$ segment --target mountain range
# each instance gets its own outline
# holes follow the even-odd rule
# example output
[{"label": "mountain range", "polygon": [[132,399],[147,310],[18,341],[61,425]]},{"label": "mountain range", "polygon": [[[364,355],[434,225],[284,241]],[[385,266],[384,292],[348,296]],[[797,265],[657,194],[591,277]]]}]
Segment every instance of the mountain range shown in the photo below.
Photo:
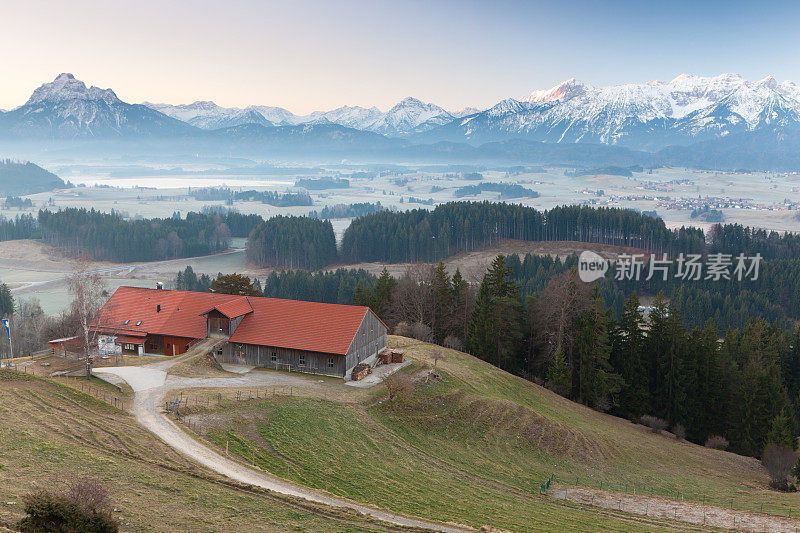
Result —
[{"label": "mountain range", "polygon": [[283,108],[264,106],[251,106],[244,108],[226,108],[209,101],[199,101],[185,105],[155,104],[146,102],[145,105],[166,115],[205,130],[211,130],[253,123],[268,126],[285,126],[289,125],[330,123],[364,131],[376,132],[391,137],[401,137],[426,131],[451,122],[457,118],[478,111],[477,109],[469,109],[454,113],[449,112],[438,106],[409,97],[403,100],[384,113],[376,107],[345,106],[329,111],[317,111],[304,116],[298,116]]},{"label": "mountain range", "polygon": [[[681,75],[670,81],[598,87],[573,79],[519,98],[509,98],[484,111],[471,108],[455,112],[409,97],[384,112],[374,107],[348,106],[301,116],[279,107],[253,105],[245,108],[226,108],[205,100],[183,105],[122,102],[112,90],[90,87],[70,74],[64,74],[38,88],[24,105],[0,114],[0,139],[7,141],[82,141],[107,140],[121,142],[167,139],[192,149],[303,152],[380,152],[385,155],[409,155],[428,160],[439,158],[478,159],[489,153],[511,160],[543,162],[546,154],[576,154],[582,151],[597,158],[626,156],[651,164],[689,164],[703,166],[748,165],[749,161],[778,168],[795,165],[800,145],[800,87],[791,82],[779,83],[771,77],[751,82],[733,73],[710,77]],[[556,149],[557,145],[579,145],[574,149]]]}]

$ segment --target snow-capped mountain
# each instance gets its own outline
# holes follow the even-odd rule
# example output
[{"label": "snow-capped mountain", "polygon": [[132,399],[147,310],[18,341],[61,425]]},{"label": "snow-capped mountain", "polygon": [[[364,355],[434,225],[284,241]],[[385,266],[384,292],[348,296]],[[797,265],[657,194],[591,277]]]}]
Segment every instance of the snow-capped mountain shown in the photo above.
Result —
[{"label": "snow-capped mountain", "polygon": [[508,99],[485,111],[456,120],[423,136],[427,140],[462,140],[484,142],[518,137],[551,142],[586,142],[623,145],[643,149],[656,149],[673,144],[689,144],[693,142],[723,137],[732,133],[781,128],[800,128],[800,88],[790,82],[779,84],[771,77],[755,82],[750,82],[735,74],[724,74],[714,77],[691,76],[683,74],[666,83],[660,82],[620,85],[596,88],[573,78],[548,89],[535,91],[523,99]]},{"label": "snow-capped mountain", "polygon": [[0,115],[0,136],[65,138],[95,137],[100,138],[138,135],[151,136],[182,134],[195,128],[142,105],[130,104],[121,101],[112,90],[87,86],[71,74],[59,74],[53,82],[44,84],[35,90],[30,98],[24,105]]},{"label": "snow-capped mountain", "polygon": [[455,118],[462,118],[479,112],[482,110],[474,107],[466,107],[459,110],[451,111],[448,113]]},{"label": "snow-capped mountain", "polygon": [[455,118],[442,108],[431,103],[424,103],[417,99],[409,97],[404,99],[393,107],[378,121],[369,128],[370,131],[392,136],[400,136],[427,131],[452,121]]},{"label": "snow-capped mountain", "polygon": [[[393,137],[399,137],[426,131],[438,126],[451,122],[456,117],[438,106],[424,103],[417,99],[408,97],[384,113],[376,107],[344,106],[328,111],[316,111],[304,116],[298,116],[283,108],[264,106],[251,106],[244,108],[224,108],[212,102],[204,101],[186,105],[177,105],[145,103],[144,105],[177,119],[202,129],[210,130],[252,123],[267,125],[288,125],[315,124],[327,122],[365,131],[369,131]],[[466,109],[464,116],[478,111],[473,109]]]},{"label": "snow-capped mountain", "polygon": [[209,101],[198,101],[191,104],[183,105],[157,104],[145,102],[145,106],[202,129],[211,130],[253,123],[268,126],[275,125],[255,109],[226,108]]}]

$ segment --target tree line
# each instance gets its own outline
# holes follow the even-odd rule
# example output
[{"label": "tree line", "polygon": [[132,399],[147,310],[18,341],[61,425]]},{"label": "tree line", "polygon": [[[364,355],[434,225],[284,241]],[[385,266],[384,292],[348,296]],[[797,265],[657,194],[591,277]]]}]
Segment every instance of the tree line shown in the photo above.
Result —
[{"label": "tree line", "polygon": [[148,261],[204,255],[228,249],[232,233],[221,217],[189,213],[185,219],[173,218],[138,220],[126,220],[116,212],[107,213],[83,208],[68,208],[55,212],[40,210],[38,216],[38,230],[41,238],[68,254],[84,255],[96,260],[105,260],[117,262]]},{"label": "tree line", "polygon": [[[273,271],[262,282],[256,278],[250,282],[254,288],[267,297],[328,303],[349,304],[354,303],[354,295],[365,288],[372,289],[379,279],[374,275],[362,269],[350,269],[340,268],[334,271],[312,272],[304,270],[293,270]],[[214,278],[204,273],[198,276],[190,265],[177,273],[174,282],[175,289],[199,292],[209,292],[217,279],[224,275],[219,274]],[[2,310],[2,298],[0,298],[0,310]]]},{"label": "tree line", "polygon": [[626,209],[580,206],[563,206],[543,211],[522,205],[488,202],[453,202],[440,205],[432,210],[416,209],[403,212],[384,211],[363,216],[354,220],[345,232],[342,241],[342,260],[352,263],[370,261],[400,262],[435,261],[460,252],[469,251],[496,244],[505,239],[529,241],[577,241],[636,247],[656,252],[702,252],[706,248],[703,231],[695,228],[668,229],[661,219]]},{"label": "tree line", "polygon": [[307,217],[285,216],[279,215],[261,223],[252,232],[247,243],[247,260],[257,265],[284,268],[298,268],[314,270],[322,268],[335,261],[337,257],[336,241],[332,225],[328,220],[320,220]]},{"label": "tree line", "polygon": [[758,456],[768,443],[791,445],[798,432],[800,405],[800,329],[786,329],[783,324],[752,317],[720,336],[713,318],[706,318],[701,326],[687,327],[681,310],[660,293],[650,308],[641,307],[636,292],[629,293],[617,318],[605,304],[604,281],[590,285],[580,281],[574,268],[562,269],[554,263],[538,265],[541,287],[524,299],[510,262],[498,255],[477,286],[466,282],[458,270],[451,277],[443,265],[416,265],[397,281],[384,272],[371,287],[359,287],[354,294],[354,303],[371,306],[395,332],[466,351],[498,367],[544,385],[574,401],[636,421],[644,420],[671,428],[674,433],[698,443],[728,441],[733,452]]}]

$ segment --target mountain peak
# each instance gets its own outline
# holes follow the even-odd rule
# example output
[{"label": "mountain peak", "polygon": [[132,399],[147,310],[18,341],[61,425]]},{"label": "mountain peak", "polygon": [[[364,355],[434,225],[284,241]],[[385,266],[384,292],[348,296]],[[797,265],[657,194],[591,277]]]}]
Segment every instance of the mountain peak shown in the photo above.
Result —
[{"label": "mountain peak", "polygon": [[778,88],[778,83],[772,75],[769,75],[757,82],[757,86],[758,85],[764,86],[770,89],[774,90]]},{"label": "mountain peak", "polygon": [[119,100],[114,92],[110,89],[101,89],[93,86],[89,88],[81,81],[75,78],[74,74],[68,73],[61,73],[50,83],[45,83],[35,90],[27,103],[28,105],[38,103],[45,101],[52,102],[58,102],[72,100],[102,100],[107,103],[118,103]]},{"label": "mountain peak", "polygon": [[409,96],[400,101],[394,108],[407,107],[426,107],[427,104],[416,98]]},{"label": "mountain peak", "polygon": [[682,73],[669,82],[671,84],[678,84],[683,82],[694,77],[690,74],[684,73]]},{"label": "mountain peak", "polygon": [[559,100],[567,100],[575,97],[584,95],[589,90],[591,90],[591,86],[573,77],[549,89],[533,91],[528,97],[528,101],[532,103],[549,102]]}]

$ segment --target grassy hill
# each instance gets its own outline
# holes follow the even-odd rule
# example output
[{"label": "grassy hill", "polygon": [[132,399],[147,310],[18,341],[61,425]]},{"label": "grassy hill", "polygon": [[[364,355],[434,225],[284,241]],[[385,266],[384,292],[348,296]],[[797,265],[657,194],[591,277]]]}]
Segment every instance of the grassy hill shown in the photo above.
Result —
[{"label": "grassy hill", "polygon": [[305,502],[234,484],[195,465],[136,424],[131,416],[72,388],[11,371],[0,370],[0,517],[0,531],[10,530],[23,515],[22,497],[34,488],[58,486],[59,482],[79,476],[98,478],[112,491],[111,498],[123,531],[311,531],[318,532],[361,531],[386,531],[383,527],[351,512],[319,507]]},{"label": "grassy hill", "polygon": [[[480,527],[486,525],[517,531],[595,531],[599,529],[615,531],[688,527],[676,522],[657,522],[638,516],[562,502],[538,494],[538,486],[550,475],[584,486],[632,490],[675,498],[706,498],[706,502],[728,506],[732,497],[737,508],[758,509],[762,501],[780,512],[781,505],[800,506],[800,496],[767,491],[768,476],[756,460],[679,441],[670,436],[654,435],[647,428],[585,408],[534,384],[508,374],[466,354],[394,336],[391,345],[405,348],[415,363],[403,370],[417,385],[402,400],[388,401],[383,384],[363,396],[327,398],[283,397],[230,403],[185,412],[193,428],[212,444],[281,477],[356,500],[408,514]],[[444,380],[426,380],[436,351],[443,356],[436,364]]]}]

